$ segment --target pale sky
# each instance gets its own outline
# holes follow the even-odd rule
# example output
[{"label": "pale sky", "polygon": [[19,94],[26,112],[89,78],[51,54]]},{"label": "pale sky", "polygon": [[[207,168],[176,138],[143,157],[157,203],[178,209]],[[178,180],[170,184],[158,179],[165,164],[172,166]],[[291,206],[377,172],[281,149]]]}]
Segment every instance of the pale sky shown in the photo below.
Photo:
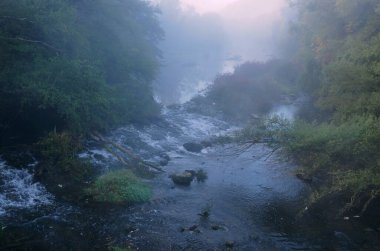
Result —
[{"label": "pale sky", "polygon": [[236,2],[236,0],[181,0],[181,2],[185,5],[187,5],[195,8],[198,12],[202,13],[209,12],[219,12],[225,8],[225,7],[234,2]]},{"label": "pale sky", "polygon": [[[277,13],[285,6],[286,2],[285,0],[180,0],[183,4],[185,6],[193,7],[197,12],[202,13],[211,12],[224,13],[231,12],[230,14],[234,14],[233,12],[240,12],[244,10],[244,14],[249,15],[255,16],[273,14]],[[242,13],[236,13],[237,15]]]}]

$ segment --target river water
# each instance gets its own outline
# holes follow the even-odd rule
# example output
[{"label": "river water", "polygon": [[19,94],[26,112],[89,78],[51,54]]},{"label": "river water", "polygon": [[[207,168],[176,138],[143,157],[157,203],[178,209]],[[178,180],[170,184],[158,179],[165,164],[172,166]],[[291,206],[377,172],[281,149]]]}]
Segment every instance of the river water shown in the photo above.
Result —
[{"label": "river water", "polygon": [[[327,233],[319,238],[310,238],[301,231],[295,223],[294,216],[301,207],[309,191],[308,187],[294,176],[294,166],[272,153],[265,145],[257,145],[247,148],[237,145],[219,145],[207,148],[198,154],[187,152],[182,145],[187,142],[198,142],[220,135],[230,134],[239,128],[218,119],[187,112],[184,106],[163,110],[161,121],[145,127],[129,126],[114,131],[106,137],[132,150],[145,159],[154,162],[160,162],[164,153],[170,157],[169,164],[164,167],[165,173],[158,174],[155,178],[145,180],[153,189],[154,195],[151,201],[142,205],[110,207],[79,206],[59,201],[46,191],[42,185],[33,181],[33,164],[22,169],[15,169],[0,162],[0,222],[6,231],[22,232],[25,236],[18,249],[23,250],[103,250],[107,247],[131,247],[136,250],[227,250],[231,248],[235,250],[324,250],[328,244],[324,238],[334,238],[334,233]],[[105,172],[118,166],[116,159],[104,149],[89,141],[88,148],[80,157],[91,159],[96,167]],[[203,169],[208,175],[208,179],[203,182],[194,181],[190,187],[180,187],[173,184],[168,175],[190,169],[195,170]],[[198,215],[205,211],[209,212],[209,218]]]}]

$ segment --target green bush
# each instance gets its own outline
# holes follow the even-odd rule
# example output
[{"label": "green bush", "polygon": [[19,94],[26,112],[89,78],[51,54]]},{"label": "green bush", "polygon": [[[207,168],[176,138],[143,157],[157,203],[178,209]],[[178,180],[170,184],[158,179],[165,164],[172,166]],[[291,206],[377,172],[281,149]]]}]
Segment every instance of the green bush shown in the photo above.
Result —
[{"label": "green bush", "polygon": [[159,51],[156,46],[162,34],[158,23],[156,10],[144,1],[134,0],[111,1],[101,0],[88,1],[46,0],[18,0],[3,0],[0,4],[0,88],[0,143],[4,138],[40,136],[55,129],[59,131],[68,130],[75,133],[86,133],[92,130],[105,130],[131,122],[146,122],[158,115],[160,107],[154,100],[151,85],[159,67]]},{"label": "green bush", "polygon": [[299,121],[290,127],[285,135],[287,139],[282,141],[284,151],[293,156],[306,172],[314,172],[324,170],[331,172],[334,170],[360,170],[370,168],[378,168],[380,156],[378,149],[380,149],[380,119],[368,116],[358,116],[338,125],[331,123],[324,123],[317,125]]},{"label": "green bush", "polygon": [[120,203],[126,202],[127,203],[135,203],[147,201],[149,200],[152,194],[150,188],[139,180],[131,171],[126,170],[122,170],[109,173],[99,177],[90,188],[86,190],[87,195],[91,197],[97,202]]},{"label": "green bush", "polygon": [[37,166],[36,173],[36,178],[46,185],[47,189],[54,194],[67,199],[79,198],[82,190],[93,177],[94,175],[94,170],[88,162],[79,158],[78,155],[82,149],[82,146],[79,139],[74,137],[68,133],[51,133],[46,137],[39,141],[36,145],[35,153],[40,162]]},{"label": "green bush", "polygon": [[372,116],[355,116],[350,119],[342,123],[327,122],[318,124],[314,123],[310,123],[300,120],[290,123],[279,118],[270,118],[252,126],[246,128],[237,136],[237,140],[242,142],[265,143],[276,149],[281,149],[282,153],[296,162],[304,175],[308,177],[319,176],[323,178],[324,182],[332,189],[349,188],[354,191],[362,190],[369,186],[375,186],[380,188],[380,182],[377,174],[380,170],[380,131],[380,119]]},{"label": "green bush", "polygon": [[380,175],[379,170],[373,169],[363,169],[363,170],[340,172],[335,173],[335,179],[334,186],[335,190],[349,189],[354,192],[358,192],[363,191],[370,187],[376,190],[380,190]]}]

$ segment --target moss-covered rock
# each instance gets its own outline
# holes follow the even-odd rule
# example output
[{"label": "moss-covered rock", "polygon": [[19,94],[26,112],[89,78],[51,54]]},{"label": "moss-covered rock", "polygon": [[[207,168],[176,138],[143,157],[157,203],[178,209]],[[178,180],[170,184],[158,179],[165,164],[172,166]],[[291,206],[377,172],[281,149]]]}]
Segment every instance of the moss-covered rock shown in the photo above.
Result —
[{"label": "moss-covered rock", "polygon": [[175,184],[185,186],[189,186],[194,179],[196,174],[196,172],[191,170],[186,170],[186,171],[182,173],[176,174],[171,175],[170,177]]}]

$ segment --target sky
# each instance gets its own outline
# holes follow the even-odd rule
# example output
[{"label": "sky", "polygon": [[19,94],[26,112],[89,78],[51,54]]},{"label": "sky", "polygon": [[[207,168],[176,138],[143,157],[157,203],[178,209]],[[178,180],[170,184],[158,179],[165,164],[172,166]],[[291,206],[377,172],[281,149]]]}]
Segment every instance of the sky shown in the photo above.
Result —
[{"label": "sky", "polygon": [[196,11],[200,13],[211,12],[218,12],[222,11],[225,7],[234,2],[236,2],[236,0],[181,0],[182,3],[187,6],[193,7]]},{"label": "sky", "polygon": [[242,14],[242,10],[244,15],[249,15],[252,17],[262,15],[274,14],[279,12],[285,6],[286,2],[285,0],[229,0],[180,0],[184,6],[192,7],[198,12],[203,14],[209,12],[215,12],[221,14],[229,13],[230,15],[234,15],[234,11],[236,15]]}]

